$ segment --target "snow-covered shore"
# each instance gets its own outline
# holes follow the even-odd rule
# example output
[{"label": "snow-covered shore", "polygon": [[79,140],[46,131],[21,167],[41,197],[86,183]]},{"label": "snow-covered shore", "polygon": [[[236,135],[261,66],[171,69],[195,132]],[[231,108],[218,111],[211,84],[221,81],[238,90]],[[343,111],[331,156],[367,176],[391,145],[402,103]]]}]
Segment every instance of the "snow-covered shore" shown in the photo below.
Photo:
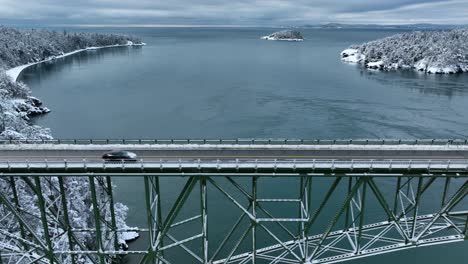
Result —
[{"label": "snow-covered shore", "polygon": [[109,48],[121,47],[136,46],[144,46],[147,44],[143,43],[133,43],[132,41],[128,41],[127,44],[121,45],[117,44],[98,47],[90,47],[83,49],[76,50],[71,52],[65,53],[61,55],[57,56],[53,56],[41,61],[26,64],[22,65],[9,69],[5,71],[8,76],[10,77],[15,81],[16,81],[23,70],[31,66],[45,62],[53,61],[53,60],[62,58],[75,54],[85,51],[86,51]]},{"label": "snow-covered shore", "polygon": [[369,69],[378,70],[385,70],[412,69],[431,74],[451,74],[468,72],[468,29],[458,29],[460,30],[429,32],[416,32],[401,34],[370,42],[359,45],[355,45],[341,52],[341,58],[343,62],[360,64]]}]

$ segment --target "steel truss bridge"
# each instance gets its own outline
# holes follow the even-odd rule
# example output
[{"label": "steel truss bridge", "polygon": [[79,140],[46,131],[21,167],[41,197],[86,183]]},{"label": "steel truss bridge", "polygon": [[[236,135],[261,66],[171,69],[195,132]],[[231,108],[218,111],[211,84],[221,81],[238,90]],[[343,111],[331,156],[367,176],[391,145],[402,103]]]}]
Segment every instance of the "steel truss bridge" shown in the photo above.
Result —
[{"label": "steel truss bridge", "polygon": [[[468,144],[466,140],[341,140],[245,140],[88,140],[10,141],[0,142],[0,263],[112,263],[129,256],[137,263],[308,263],[333,263],[413,248],[464,241],[468,238]],[[122,227],[121,218],[116,201],[123,199],[118,190],[126,189],[124,182],[139,190],[123,197],[127,201],[134,201],[138,208],[131,208],[130,213],[137,214],[142,225],[134,228]],[[141,159],[136,162],[114,163],[101,161],[100,154],[110,149],[126,149],[137,153]],[[124,250],[121,243],[130,232],[138,232],[140,236],[136,245]],[[77,204],[83,204],[87,210],[79,211]]]}]

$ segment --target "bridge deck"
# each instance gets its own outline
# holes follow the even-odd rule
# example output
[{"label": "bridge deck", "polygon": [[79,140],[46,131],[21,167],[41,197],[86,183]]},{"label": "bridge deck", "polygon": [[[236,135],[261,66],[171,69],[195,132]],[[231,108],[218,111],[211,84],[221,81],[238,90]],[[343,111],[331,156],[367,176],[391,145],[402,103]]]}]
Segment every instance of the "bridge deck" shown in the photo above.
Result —
[{"label": "bridge deck", "polygon": [[[66,169],[68,173],[84,173],[88,172],[99,173],[121,172],[130,173],[154,172],[171,173],[318,173],[341,172],[345,173],[358,172],[393,172],[397,173],[414,171],[431,173],[435,171],[454,172],[468,172],[468,146],[462,145],[267,145],[203,144],[146,144],[124,145],[120,144],[110,145],[32,144],[21,145],[11,144],[0,145],[0,172],[4,173],[53,172],[60,172]],[[138,154],[139,160],[134,163],[111,163],[103,161],[101,157],[104,152],[116,149],[123,149],[132,151]]]}]

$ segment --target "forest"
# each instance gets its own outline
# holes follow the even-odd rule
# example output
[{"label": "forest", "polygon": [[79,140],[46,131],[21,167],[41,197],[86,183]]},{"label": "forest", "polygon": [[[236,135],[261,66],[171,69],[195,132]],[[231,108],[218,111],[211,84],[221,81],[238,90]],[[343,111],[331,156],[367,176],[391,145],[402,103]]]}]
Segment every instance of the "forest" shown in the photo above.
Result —
[{"label": "forest", "polygon": [[413,69],[427,73],[444,74],[448,74],[468,72],[468,29],[457,29],[448,31],[419,31],[395,35],[359,45],[352,46],[341,54],[343,61],[359,63],[364,65],[368,68],[384,70]]}]

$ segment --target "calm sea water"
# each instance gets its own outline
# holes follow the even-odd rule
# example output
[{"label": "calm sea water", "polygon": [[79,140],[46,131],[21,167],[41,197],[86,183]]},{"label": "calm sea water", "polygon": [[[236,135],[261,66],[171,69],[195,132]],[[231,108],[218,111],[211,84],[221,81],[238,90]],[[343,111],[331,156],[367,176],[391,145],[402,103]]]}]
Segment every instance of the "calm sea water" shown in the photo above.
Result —
[{"label": "calm sea water", "polygon": [[[34,95],[41,99],[53,112],[34,120],[37,124],[51,128],[55,138],[328,138],[464,138],[468,136],[468,74],[444,76],[426,75],[413,72],[371,72],[356,66],[342,63],[338,54],[352,43],[359,43],[394,34],[401,31],[348,30],[303,30],[306,41],[298,43],[263,41],[258,38],[275,30],[269,29],[102,29],[108,31],[138,35],[147,43],[147,47],[119,48],[85,52],[50,63],[41,64],[27,69],[20,78],[31,87]],[[351,263],[463,263],[467,257],[465,244],[454,244],[395,253],[359,260]],[[145,220],[139,213],[144,205],[144,200],[133,196],[142,191],[136,179],[122,179],[117,182],[117,196],[130,207],[129,224],[143,225]]]}]

